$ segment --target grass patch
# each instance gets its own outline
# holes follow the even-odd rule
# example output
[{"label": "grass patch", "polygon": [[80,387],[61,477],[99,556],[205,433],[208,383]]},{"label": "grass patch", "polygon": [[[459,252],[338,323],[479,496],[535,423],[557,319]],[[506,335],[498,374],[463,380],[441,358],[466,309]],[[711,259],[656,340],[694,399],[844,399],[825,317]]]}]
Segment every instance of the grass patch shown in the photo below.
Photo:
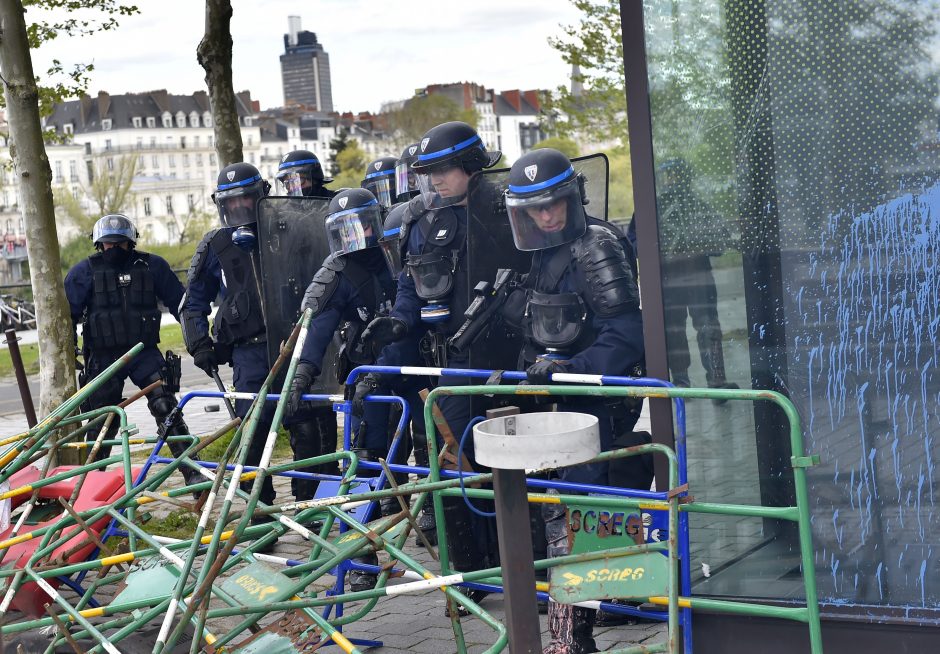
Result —
[{"label": "grass patch", "polygon": [[[236,430],[233,429],[216,440],[204,449],[200,451],[198,455],[201,461],[218,462],[228,447],[234,436]],[[273,459],[292,458],[292,451],[289,441],[289,435],[284,427],[280,427],[273,454]],[[173,456],[168,447],[164,446],[161,450],[161,456],[168,457]]]},{"label": "grass patch", "polygon": [[[185,509],[175,509],[163,518],[152,518],[144,524],[143,529],[151,535],[181,539],[192,538],[198,523],[198,516]],[[208,529],[212,529],[213,525],[209,524]]]},{"label": "grass patch", "polygon": [[[20,345],[20,351],[23,361],[25,370],[28,375],[38,374],[39,370],[39,366],[38,359],[39,355],[38,344],[28,344],[24,345]],[[0,377],[12,377],[14,374],[12,360],[8,349],[4,349],[0,354]]]},{"label": "grass patch", "polygon": [[[179,354],[185,353],[185,347],[182,336],[181,327],[177,322],[161,327],[159,348],[163,351],[170,349]],[[38,361],[39,353],[38,344],[19,345],[25,369],[28,375],[39,374],[39,365]],[[8,348],[0,351],[0,378],[14,376],[12,361]]]}]

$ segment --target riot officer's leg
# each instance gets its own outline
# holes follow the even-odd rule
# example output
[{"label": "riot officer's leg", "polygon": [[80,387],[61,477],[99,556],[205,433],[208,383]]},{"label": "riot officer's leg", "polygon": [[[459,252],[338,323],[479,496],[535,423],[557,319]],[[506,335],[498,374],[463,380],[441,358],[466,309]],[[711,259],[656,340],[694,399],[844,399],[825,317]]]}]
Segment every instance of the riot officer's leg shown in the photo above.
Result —
[{"label": "riot officer's leg", "polygon": [[[88,411],[102,407],[116,405],[121,402],[124,379],[127,373],[125,369],[118,371],[98,388],[89,397],[81,406],[81,411]],[[84,385],[91,381],[116,360],[117,355],[111,355],[93,351],[88,354],[82,379]],[[116,437],[119,425],[119,421],[113,418],[104,439],[111,440]],[[96,461],[106,458],[110,455],[111,446],[103,445],[98,451],[95,457]],[[86,434],[86,440],[92,441],[97,438],[98,429],[92,433]]]},{"label": "riot officer's leg", "polygon": [[[137,387],[142,389],[155,382],[163,379],[164,358],[156,348],[145,348],[128,367],[131,380]],[[158,430],[162,428],[165,422],[177,405],[177,400],[174,394],[168,392],[164,386],[159,385],[147,395],[148,407],[157,424]],[[166,436],[190,434],[181,413],[176,413],[165,433]],[[200,482],[203,478],[199,473],[188,466],[182,464],[179,469],[187,485]],[[166,442],[173,456],[178,458],[189,445],[185,442],[176,440]]]},{"label": "riot officer's leg", "polygon": [[[295,461],[318,456],[335,451],[336,434],[334,414],[330,406],[317,406],[303,411],[286,426],[290,435],[290,443]],[[319,480],[291,478],[292,493],[297,501],[312,499],[319,485]],[[330,474],[329,465],[299,467],[299,472]],[[333,443],[332,449],[327,449],[331,432]]]},{"label": "riot officer's leg", "polygon": [[[470,511],[463,499],[459,497],[446,497],[443,501],[451,567],[460,571],[478,570],[496,564],[498,554],[495,522],[494,518],[486,518]],[[439,405],[443,416],[458,442],[462,437],[472,416],[472,405],[470,396],[453,395],[440,398]],[[440,386],[464,385],[468,383],[465,377],[445,377],[440,378]],[[475,466],[472,437],[468,436],[463,450],[470,461]],[[482,510],[490,512],[494,510],[493,502],[476,500],[474,505]],[[454,362],[454,367],[469,367],[468,362]],[[460,537],[468,534],[472,537]]]},{"label": "riot officer's leg", "polygon": [[[405,383],[403,395],[407,402],[411,413],[411,438],[416,466],[429,468],[430,464],[426,429],[423,412],[423,403],[418,394],[427,384],[427,378],[416,378]],[[433,501],[428,497],[417,519],[418,526],[432,545],[437,545],[436,525]]]},{"label": "riot officer's leg", "polygon": [[[550,642],[542,654],[582,654],[598,651],[592,635],[597,610],[550,602],[548,609]],[[544,520],[548,556],[552,558],[569,554],[570,550],[565,506],[561,504],[544,504],[542,510]],[[613,434],[609,412],[602,402],[559,404],[558,411],[577,411],[597,416],[602,451],[608,451],[612,448]],[[573,466],[559,469],[558,473],[564,481],[577,483],[606,485],[608,477],[607,464],[594,464]]]},{"label": "riot officer's leg", "polygon": [[[233,383],[237,392],[258,393],[268,373],[266,346],[262,343],[234,347],[232,356],[233,364]],[[248,449],[246,464],[254,466],[260,462],[266,440],[272,423],[275,406],[273,402],[264,402],[261,414]],[[272,480],[268,476],[264,481],[260,497],[261,501],[267,504],[272,504],[276,498]],[[241,399],[235,402],[236,415],[244,419],[253,400]],[[242,490],[250,492],[253,482],[242,482]]]}]

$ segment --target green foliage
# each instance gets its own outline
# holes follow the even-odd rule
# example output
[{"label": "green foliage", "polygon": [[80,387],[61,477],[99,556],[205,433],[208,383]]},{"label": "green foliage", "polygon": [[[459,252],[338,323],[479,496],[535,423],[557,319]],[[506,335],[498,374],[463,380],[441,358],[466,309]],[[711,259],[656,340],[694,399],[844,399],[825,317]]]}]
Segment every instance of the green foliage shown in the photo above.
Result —
[{"label": "green foliage", "polygon": [[400,133],[403,139],[408,142],[415,142],[421,139],[428,130],[437,125],[445,122],[459,120],[467,123],[475,127],[479,118],[474,110],[465,110],[448,97],[438,94],[430,94],[412,98],[407,101],[402,109],[391,113],[389,123],[392,131]]},{"label": "green foliage", "polygon": [[338,136],[335,139],[331,140],[329,145],[331,154],[331,159],[330,174],[335,177],[340,174],[340,167],[338,161],[338,157],[349,144],[348,133],[348,129],[340,129]]},{"label": "green foliage", "polygon": [[[119,17],[126,17],[141,13],[136,5],[124,4],[115,0],[23,0],[22,4],[27,11],[27,35],[31,49],[39,48],[44,43],[60,37],[83,37],[118,28]],[[55,104],[71,97],[84,95],[90,82],[90,74],[94,69],[93,64],[80,62],[67,66],[56,58],[43,75],[36,78],[39,94],[39,106],[41,115],[46,116],[50,114]],[[57,14],[66,16],[56,20],[49,20],[46,12],[57,9]],[[5,105],[5,98],[0,93],[0,107]]]},{"label": "green foliage", "polygon": [[566,137],[551,137],[534,145],[531,149],[551,148],[555,149],[566,155],[569,159],[580,156],[580,149],[578,145],[573,139]]},{"label": "green foliage", "polygon": [[556,111],[567,116],[567,122],[558,121],[551,127],[561,135],[583,134],[598,142],[614,141],[622,145],[628,144],[629,140],[627,129],[622,37],[619,6],[619,0],[570,0],[582,15],[579,24],[564,26],[565,38],[549,38],[550,45],[559,51],[566,64],[579,66],[581,74],[575,81],[584,84],[583,95],[573,95],[567,86],[559,87],[547,103],[549,113]]},{"label": "green foliage", "polygon": [[82,234],[73,238],[60,248],[60,254],[61,268],[64,274],[76,264],[94,253],[94,247],[89,237],[90,228],[87,233]]},{"label": "green foliage", "polygon": [[[172,511],[163,518],[153,518],[145,523],[143,527],[145,531],[152,535],[179,539],[186,538],[192,538],[198,523],[198,516],[190,510],[180,508]],[[214,521],[210,521],[209,529],[214,528]]]},{"label": "green foliage", "polygon": [[336,168],[334,175],[334,181],[331,186],[336,189],[345,188],[358,188],[364,175],[364,170],[369,161],[368,155],[363,151],[356,140],[352,139],[347,141],[344,147],[334,158],[334,164]]}]

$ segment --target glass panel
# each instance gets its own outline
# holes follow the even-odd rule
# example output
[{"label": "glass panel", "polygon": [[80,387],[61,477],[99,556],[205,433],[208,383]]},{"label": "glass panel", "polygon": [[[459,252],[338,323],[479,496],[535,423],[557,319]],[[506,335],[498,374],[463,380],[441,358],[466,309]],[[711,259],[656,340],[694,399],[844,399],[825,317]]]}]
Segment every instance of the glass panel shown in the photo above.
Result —
[{"label": "glass panel", "polygon": [[[698,386],[728,383],[785,391],[801,411],[808,450],[823,458],[809,476],[820,593],[822,600],[901,607],[940,608],[940,586],[936,582],[940,548],[938,403],[940,388],[936,342],[940,319],[940,161],[936,3],[907,0],[648,0],[644,1],[669,362],[673,380]],[[793,501],[788,444],[782,415],[766,406],[698,402],[690,406],[690,482],[697,499],[782,505]],[[696,592],[790,598],[802,593],[794,528],[769,521],[693,516],[693,572],[708,564],[711,576],[699,575]]]}]

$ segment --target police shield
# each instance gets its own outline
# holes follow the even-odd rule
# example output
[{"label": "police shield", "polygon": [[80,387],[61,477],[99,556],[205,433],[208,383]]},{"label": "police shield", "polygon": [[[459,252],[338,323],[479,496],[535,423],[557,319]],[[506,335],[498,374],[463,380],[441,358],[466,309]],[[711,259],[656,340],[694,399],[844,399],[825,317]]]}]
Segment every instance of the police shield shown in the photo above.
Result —
[{"label": "police shield", "polygon": [[588,215],[600,220],[608,221],[608,196],[609,174],[609,164],[606,154],[598,153],[571,159],[572,165],[576,171],[584,179],[584,194],[588,202],[584,209]]},{"label": "police shield", "polygon": [[[468,312],[483,311],[482,321],[488,323],[488,332],[475,339],[469,350],[470,367],[505,370],[515,368],[522,345],[521,334],[515,333],[494,316],[485,315],[486,305],[498,300],[499,295],[493,295],[493,285],[498,287],[497,274],[500,270],[511,271],[519,277],[529,271],[532,252],[522,252],[515,247],[511,228],[506,212],[503,194],[508,185],[509,169],[498,169],[476,174],[471,178],[468,195],[467,265],[469,273],[468,296],[465,306],[469,306]],[[488,292],[482,293],[478,285],[482,282],[490,284]],[[510,283],[503,272],[500,277],[506,283]]]},{"label": "police shield", "polygon": [[[262,277],[262,301],[266,323],[269,361],[272,366],[278,355],[281,343],[287,340],[299,317],[304,292],[324,260],[330,253],[324,224],[330,199],[311,197],[286,197],[270,196],[262,199],[259,206],[258,238]],[[311,392],[334,392],[337,388],[334,382],[335,376],[325,369]],[[336,358],[332,344],[324,359],[324,365],[332,365]]]}]

